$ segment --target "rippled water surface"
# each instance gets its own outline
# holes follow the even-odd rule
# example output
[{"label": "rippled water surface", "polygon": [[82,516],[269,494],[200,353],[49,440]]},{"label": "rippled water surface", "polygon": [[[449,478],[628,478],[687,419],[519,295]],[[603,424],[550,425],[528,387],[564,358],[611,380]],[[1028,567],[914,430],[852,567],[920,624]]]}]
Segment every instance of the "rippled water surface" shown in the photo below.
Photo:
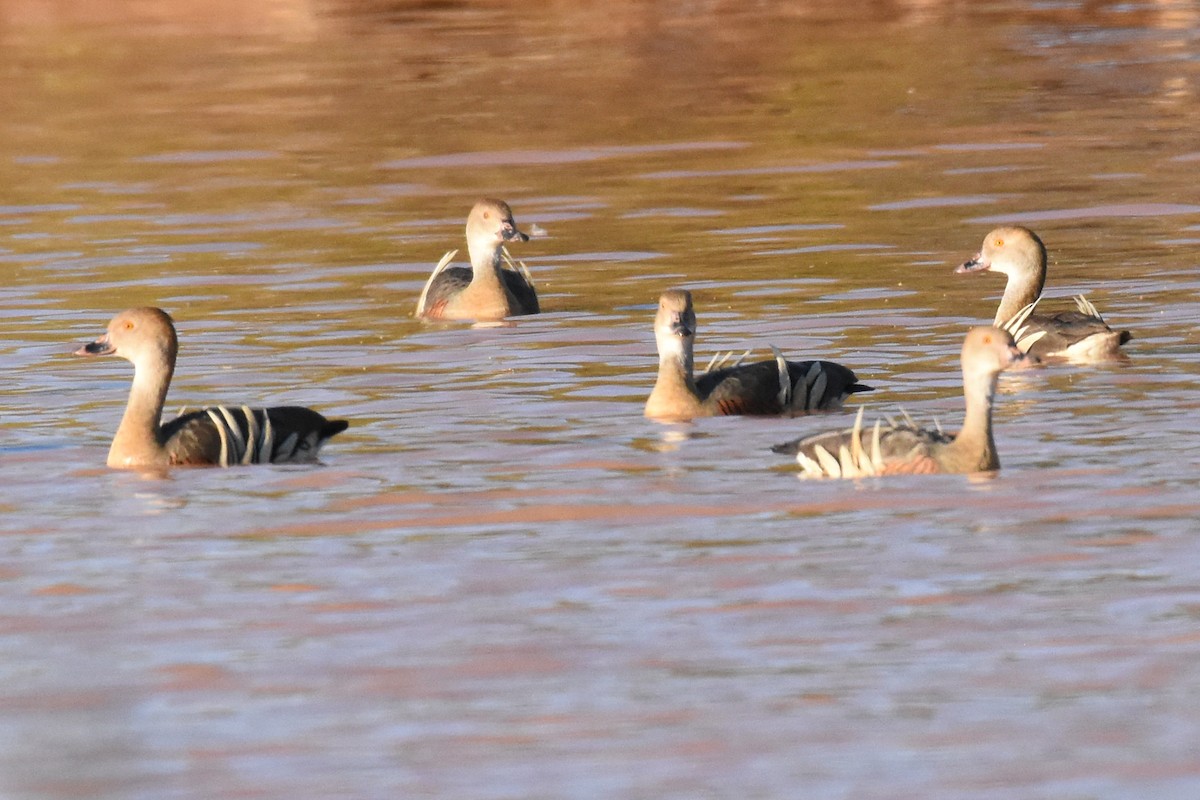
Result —
[{"label": "rippled water surface", "polygon": [[[1200,224],[1196,9],[1192,3],[633,3],[179,2],[55,4],[0,2],[0,368],[0,796],[18,798],[1118,798],[1200,797],[1200,594],[1197,304]],[[850,415],[662,426],[641,417],[656,365],[650,322],[659,291],[682,285],[697,297],[700,362],[718,349],[826,357],[848,364],[877,391],[850,404],[956,424],[962,414],[956,353],[966,328],[993,316],[1001,278],[954,276],[996,222],[1035,227],[1052,253],[1047,306],[1085,292],[1115,325],[1134,331],[1126,361],[1094,367],[1052,365],[1003,377],[996,417],[1000,475],[802,483],[770,444],[849,421]],[[180,471],[161,481],[103,468],[132,374],[126,362],[69,357],[123,306],[157,304],[176,316],[183,347],[168,405],[302,403],[353,422],[317,466]],[[546,314],[495,327],[420,324],[410,316],[425,277],[445,250],[461,247],[464,214],[479,195],[503,196],[535,239],[515,250],[535,275]]]}]

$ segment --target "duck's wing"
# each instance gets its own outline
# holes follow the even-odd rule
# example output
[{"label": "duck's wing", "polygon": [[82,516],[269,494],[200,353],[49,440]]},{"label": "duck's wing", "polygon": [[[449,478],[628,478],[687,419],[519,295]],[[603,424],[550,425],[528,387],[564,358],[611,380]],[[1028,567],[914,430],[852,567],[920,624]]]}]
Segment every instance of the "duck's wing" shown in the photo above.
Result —
[{"label": "duck's wing", "polygon": [[500,271],[508,292],[517,301],[519,308],[513,313],[525,315],[540,313],[540,309],[537,294],[527,271],[523,272],[505,268]]},{"label": "duck's wing", "polygon": [[457,251],[453,250],[446,253],[432,272],[423,289],[418,301],[415,316],[436,319],[441,317],[443,309],[450,299],[465,289],[470,283],[474,273],[470,267],[453,267],[449,266]]},{"label": "duck's wing", "polygon": [[779,367],[776,361],[764,361],[717,369],[697,376],[695,380],[696,389],[702,403],[718,415],[758,415],[762,416],[779,415],[787,408],[781,397],[782,390],[787,381],[781,384]]},{"label": "duck's wing", "polygon": [[536,291],[529,271],[523,261],[513,259],[506,248],[502,248],[501,253],[503,262],[501,272],[506,287],[511,296],[517,301],[519,308],[513,313],[518,314],[532,314],[541,313]]},{"label": "duck's wing", "polygon": [[321,446],[331,437],[345,430],[350,424],[344,420],[329,420],[312,409],[296,406],[251,409],[247,407],[215,406],[181,415],[163,425],[160,430],[160,436],[173,464],[229,466],[268,463],[303,463],[315,461]]},{"label": "duck's wing", "polygon": [[1133,337],[1128,331],[1115,331],[1108,325],[1092,303],[1081,295],[1075,298],[1077,309],[1050,314],[1032,314],[1036,302],[1026,307],[1001,327],[1013,334],[1019,349],[1035,357],[1065,356],[1094,360],[1112,357],[1118,355],[1118,348]]},{"label": "duck's wing", "polygon": [[702,402],[711,405],[717,414],[774,415],[839,409],[849,394],[873,390],[868,386],[858,383],[854,372],[839,364],[826,361],[786,362],[776,349],[776,359],[715,369],[697,377],[695,383]]}]

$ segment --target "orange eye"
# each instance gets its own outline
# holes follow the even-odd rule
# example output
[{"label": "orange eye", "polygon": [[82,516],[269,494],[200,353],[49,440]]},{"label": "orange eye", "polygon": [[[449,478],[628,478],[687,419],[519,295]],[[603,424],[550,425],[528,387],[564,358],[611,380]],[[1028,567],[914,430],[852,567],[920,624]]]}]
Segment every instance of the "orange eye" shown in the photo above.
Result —
[{"label": "orange eye", "polygon": [[1004,245],[1004,241],[1002,238],[998,238],[994,240],[994,246],[998,247],[1002,247]]},{"label": "orange eye", "polygon": [[126,321],[123,326],[125,330],[132,330],[134,327],[134,323],[131,321]]},{"label": "orange eye", "polygon": [[484,212],[483,214],[483,218],[486,219],[490,219],[490,212]]},{"label": "orange eye", "polygon": [[987,345],[992,343],[992,337],[989,335],[985,335],[983,338],[983,342],[986,346]]}]

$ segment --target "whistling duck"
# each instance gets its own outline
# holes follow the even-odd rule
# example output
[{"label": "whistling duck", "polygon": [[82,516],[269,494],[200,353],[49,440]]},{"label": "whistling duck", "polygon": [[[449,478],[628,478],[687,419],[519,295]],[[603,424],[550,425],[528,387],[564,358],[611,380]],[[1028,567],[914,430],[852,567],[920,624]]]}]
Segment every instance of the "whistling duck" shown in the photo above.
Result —
[{"label": "whistling duck", "polygon": [[852,429],[814,435],[774,447],[775,452],[796,455],[804,476],[841,478],[895,474],[965,473],[995,471],[1000,465],[992,434],[992,408],[999,372],[1028,359],[1017,347],[1012,335],[997,327],[976,327],[967,334],[961,355],[966,412],[962,429],[955,435],[919,428],[908,420],[899,425],[877,421],[869,435],[864,435],[861,408]]},{"label": "whistling duck", "polygon": [[1020,350],[1036,357],[1063,356],[1078,361],[1104,360],[1118,355],[1120,346],[1132,338],[1128,331],[1112,331],[1094,306],[1081,295],[1075,298],[1077,310],[1046,314],[1032,314],[1033,308],[1040,298],[1046,278],[1047,258],[1045,246],[1037,235],[1024,227],[999,227],[988,234],[979,253],[956,269],[959,274],[991,271],[1007,275],[1007,285],[993,324],[1013,332]]},{"label": "whistling duck", "polygon": [[447,267],[457,251],[449,251],[437,266],[427,282],[419,299],[416,316],[431,319],[494,321],[510,316],[540,313],[537,294],[527,270],[519,262],[505,266],[504,244],[512,240],[528,241],[529,236],[517,229],[509,206],[503,201],[483,198],[474,205],[467,219],[466,231],[471,267]]},{"label": "whistling duck", "polygon": [[178,346],[176,332],[171,317],[159,308],[144,307],[125,310],[113,318],[103,336],[77,350],[75,355],[115,355],[132,362],[135,372],[127,406],[108,453],[107,466],[115,468],[150,468],[174,465],[228,465],[258,463],[290,463],[313,462],[324,441],[348,428],[348,421],[329,420],[311,409],[300,407],[257,408],[216,406],[181,415],[163,425],[159,422],[175,365]]},{"label": "whistling duck", "polygon": [[828,361],[787,362],[777,351],[775,360],[712,369],[698,376],[693,377],[693,351],[696,323],[690,291],[674,289],[661,294],[655,322],[659,367],[656,383],[644,409],[647,417],[671,421],[685,421],[697,417],[727,415],[775,415],[804,413],[816,410],[837,410],[851,393],[871,391],[871,387],[858,383],[855,374],[844,366]]}]

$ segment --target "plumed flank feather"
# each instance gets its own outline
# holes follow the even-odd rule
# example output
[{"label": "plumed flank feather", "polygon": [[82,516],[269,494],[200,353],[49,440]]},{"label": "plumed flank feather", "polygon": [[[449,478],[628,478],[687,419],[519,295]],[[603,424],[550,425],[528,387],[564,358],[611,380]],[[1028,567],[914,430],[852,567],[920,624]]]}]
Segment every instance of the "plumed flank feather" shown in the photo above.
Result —
[{"label": "plumed flank feather", "polygon": [[855,419],[850,440],[850,454],[853,462],[858,469],[861,469],[868,464],[864,450],[861,436],[864,413],[865,409],[860,407]]},{"label": "plumed flank feather", "polygon": [[778,371],[778,379],[779,387],[777,397],[777,402],[782,409],[789,408],[792,404],[792,386],[787,362],[778,348],[773,345],[770,346]]},{"label": "plumed flank feather", "polygon": [[1096,308],[1095,305],[1088,301],[1084,295],[1078,295],[1074,298],[1077,308],[1081,314],[1093,317],[1102,322],[1104,322],[1103,318]]},{"label": "plumed flank feather", "polygon": [[1048,331],[1044,329],[1036,329],[1027,322],[1041,299],[1040,297],[1025,306],[1000,327],[1011,334],[1022,352],[1027,352],[1039,341],[1047,335]]},{"label": "plumed flank feather", "polygon": [[[874,427],[870,454],[865,447],[862,436],[863,430],[863,408],[859,409],[853,426],[843,437],[831,439],[829,444],[817,443],[812,445],[811,457],[802,450],[797,451],[797,461],[805,477],[850,478],[874,476],[879,474],[884,465],[880,449],[880,424],[877,420]],[[836,447],[838,455],[835,459],[829,450],[830,446]]]},{"label": "plumed flank feather", "polygon": [[705,368],[702,372],[710,372],[722,368],[739,366],[752,351],[746,350],[734,360],[733,351],[719,351],[713,355]]},{"label": "plumed flank feather", "polygon": [[828,377],[822,366],[822,362],[816,361],[805,374],[803,380],[804,386],[802,407],[809,411],[817,410],[825,397],[829,381]]},{"label": "plumed flank feather", "polygon": [[450,250],[441,259],[424,285],[417,306],[415,316],[420,317],[425,315],[428,310],[427,302],[431,288],[439,277],[451,263],[453,259],[457,254],[458,250]]}]

